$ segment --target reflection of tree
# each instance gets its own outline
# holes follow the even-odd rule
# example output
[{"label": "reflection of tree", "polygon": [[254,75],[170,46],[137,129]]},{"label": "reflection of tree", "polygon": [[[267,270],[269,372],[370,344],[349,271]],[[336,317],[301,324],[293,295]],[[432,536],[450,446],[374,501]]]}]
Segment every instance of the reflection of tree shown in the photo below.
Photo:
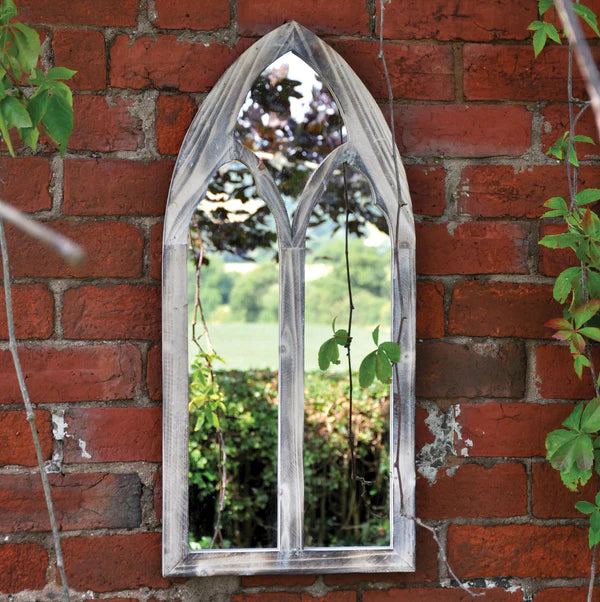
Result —
[{"label": "reflection of tree", "polygon": [[[302,82],[288,78],[287,64],[274,68],[268,68],[256,81],[238,117],[237,138],[260,157],[270,171],[290,211],[294,212],[294,206],[310,175],[329,153],[341,144],[343,136],[343,122],[329,90],[322,84],[313,86],[311,97],[301,118],[296,110],[292,110],[290,99],[302,97],[297,89]],[[275,226],[267,206],[257,203],[256,188],[248,171],[239,164],[232,168],[220,168],[210,182],[203,209],[196,210],[192,220],[192,248],[198,248],[197,233],[201,232],[207,252],[226,251],[247,259],[253,250],[274,248],[276,240]],[[368,222],[375,224],[381,231],[387,231],[384,219],[369,200],[370,191],[366,180],[355,170],[346,170],[349,208],[352,217],[349,222],[350,234],[363,235]],[[323,198],[311,216],[310,227],[322,226],[328,232],[335,232],[343,226],[345,219],[344,186],[341,172],[335,173]],[[227,199],[238,199],[236,203],[222,206]]]}]

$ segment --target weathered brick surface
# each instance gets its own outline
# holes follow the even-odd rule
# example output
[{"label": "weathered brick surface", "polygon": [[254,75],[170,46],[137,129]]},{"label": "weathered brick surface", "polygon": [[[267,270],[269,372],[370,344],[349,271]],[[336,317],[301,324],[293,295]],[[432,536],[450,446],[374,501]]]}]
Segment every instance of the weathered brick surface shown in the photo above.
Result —
[{"label": "weathered brick surface", "polygon": [[[23,349],[19,352],[26,382],[33,402],[63,402],[124,399],[133,397],[141,377],[141,361],[139,349],[130,344],[107,344],[105,345],[90,345],[61,349],[47,347]],[[21,399],[17,381],[8,351],[0,351],[0,398],[5,403],[20,403]]]},{"label": "weathered brick surface", "polygon": [[523,515],[527,514],[527,476],[523,464],[507,463],[486,468],[475,464],[464,464],[449,476],[440,470],[434,483],[430,484],[425,478],[419,478],[417,482],[417,515],[424,519],[491,517],[503,517]]},{"label": "weathered brick surface", "polygon": [[[17,465],[32,466],[37,465],[37,461],[30,427],[25,414],[22,410],[14,410],[10,411],[0,411],[0,465]],[[43,410],[37,410],[34,414],[44,460],[50,459],[52,451],[52,429],[50,413]]]},{"label": "weathered brick surface", "polygon": [[111,70],[110,81],[112,86],[120,88],[139,88],[154,87],[160,89],[177,89],[184,92],[199,92],[209,90],[216,82],[224,71],[239,54],[248,47],[249,42],[243,39],[232,51],[227,45],[218,43],[208,44],[183,42],[178,40],[176,35],[158,35],[156,39],[146,37],[138,38],[131,44],[128,36],[118,36],[111,50]]},{"label": "weathered brick surface", "polygon": [[[540,253],[539,260],[539,272],[544,275],[551,276],[556,276],[566,268],[576,265],[578,260],[571,248],[561,249],[549,249],[540,245],[539,249]],[[540,229],[540,241],[545,235],[559,234],[566,230],[565,226],[558,224],[543,224]]]},{"label": "weathered brick surface", "polygon": [[45,577],[48,560],[48,555],[45,549],[34,543],[23,543],[19,544],[9,543],[3,543],[0,547],[0,566],[4,567],[0,574],[0,592],[16,593],[22,590],[30,590],[41,589],[45,583]]},{"label": "weathered brick surface", "polygon": [[500,576],[547,578],[576,577],[585,577],[589,571],[590,555],[585,530],[574,526],[540,526],[516,524],[497,526],[462,525],[451,525],[448,532],[448,545],[449,561],[460,578],[471,578],[492,574]]},{"label": "weathered brick surface", "polygon": [[444,287],[442,283],[436,282],[419,282],[417,286],[417,338],[438,338],[444,336]]},{"label": "weathered brick surface", "polygon": [[[366,591],[363,595],[363,602],[429,602],[434,600],[441,602],[466,602],[472,599],[472,595],[460,589],[423,588],[399,589],[393,588],[385,591],[373,590]],[[499,602],[521,602],[522,598],[521,592],[510,592],[496,588],[483,590],[473,589],[472,591],[477,594],[491,597],[489,598]]]},{"label": "weathered brick surface", "polygon": [[153,346],[148,350],[147,371],[147,384],[150,397],[154,400],[160,400],[162,396],[162,351],[160,346]]},{"label": "weathered brick surface", "polygon": [[446,205],[444,188],[446,172],[444,168],[436,165],[406,165],[405,170],[409,187],[414,214],[434,216],[439,216],[443,214]]},{"label": "weathered brick surface", "polygon": [[67,579],[70,586],[78,590],[91,590],[97,592],[104,592],[142,587],[164,588],[169,586],[170,582],[161,576],[161,538],[159,533],[136,533],[138,534],[66,538],[63,543]]},{"label": "weathered brick surface", "polygon": [[[18,284],[11,287],[13,306],[20,309],[14,317],[16,337],[20,339],[44,339],[50,337],[54,330],[53,320],[54,302],[52,295],[46,286],[41,284]],[[5,294],[4,287],[0,285],[0,339],[8,339],[8,332],[5,305]]]},{"label": "weathered brick surface", "polygon": [[531,139],[531,114],[525,107],[506,105],[477,105],[400,105],[396,107],[394,114],[396,130],[396,139],[400,152],[417,156],[435,156],[480,157],[502,155],[519,156],[529,148]]},{"label": "weathered brick surface", "polygon": [[160,152],[164,154],[177,154],[183,141],[185,135],[197,110],[195,102],[188,96],[170,96],[160,95],[157,101],[156,110],[157,114],[156,119],[156,135],[157,147]]},{"label": "weathered brick surface", "polygon": [[230,17],[229,3],[225,0],[215,0],[208,3],[199,3],[192,0],[181,0],[175,3],[168,0],[156,0],[155,4],[157,15],[156,23],[159,27],[169,29],[210,30],[228,26]]},{"label": "weathered brick surface", "polygon": [[[568,129],[569,120],[567,107],[563,104],[550,104],[542,111],[542,147],[545,152]],[[576,132],[578,134],[590,136],[593,140],[598,141],[598,133],[595,126],[593,114],[591,111],[585,111],[577,123]],[[585,142],[581,142],[577,144],[577,151],[579,159],[587,159],[599,155],[597,146]]]},{"label": "weathered brick surface", "polygon": [[[385,49],[391,84],[395,97],[403,99],[428,100],[444,100],[449,101],[454,98],[453,82],[453,61],[451,47],[426,44],[403,44],[387,43]],[[380,45],[376,42],[352,41],[339,41],[330,40],[332,45],[348,62],[375,98],[387,98],[388,94],[381,60],[378,56]]]},{"label": "weathered brick surface", "polygon": [[417,395],[423,397],[445,398],[462,397],[520,397],[524,394],[526,365],[523,345],[511,342],[503,343],[487,343],[457,344],[442,342],[428,342],[417,345],[417,364],[416,387]]},{"label": "weathered brick surface", "polygon": [[448,330],[449,334],[481,336],[542,338],[551,336],[554,331],[544,326],[546,320],[563,315],[559,305],[553,301],[552,287],[548,285],[518,284],[502,282],[465,281],[457,283],[454,289],[449,313]]},{"label": "weathered brick surface", "polygon": [[[547,589],[540,591],[535,595],[535,602],[562,602],[567,599],[571,602],[585,602],[587,599],[587,595],[588,591],[587,587],[583,588],[576,588],[554,587],[556,588]],[[594,589],[594,600],[595,600],[600,590],[596,587]]]},{"label": "weathered brick surface", "polygon": [[[141,483],[138,474],[117,474],[90,473],[86,474],[50,475],[49,479],[58,528],[62,530],[105,528],[134,528],[140,526],[141,518],[140,498],[141,494]],[[50,525],[40,477],[38,474],[0,475],[0,530],[4,533],[23,531],[50,531]]]},{"label": "weathered brick surface", "polygon": [[294,19],[317,34],[331,33],[348,35],[357,34],[369,34],[369,19],[363,5],[359,2],[350,2],[345,4],[342,11],[335,3],[324,0],[293,0],[281,1],[274,3],[269,0],[240,0],[237,5],[238,26],[241,34],[251,35],[263,35],[283,23]]},{"label": "weathered brick surface", "polygon": [[468,222],[456,225],[424,223],[417,224],[417,271],[423,274],[480,274],[503,273],[527,273],[527,268],[529,227],[525,224],[510,222]]},{"label": "weathered brick surface", "polygon": [[[48,223],[51,227],[82,246],[85,253],[84,261],[77,265],[68,265],[55,253],[50,253],[45,246],[23,233],[15,230],[11,227],[7,228],[8,248],[20,249],[18,253],[11,254],[11,270],[14,277],[112,277],[119,278],[140,276],[142,269],[142,258],[143,240],[139,230],[135,225],[114,221],[86,221],[74,222],[62,220]],[[118,240],[118,245],[111,244]]]},{"label": "weathered brick surface", "polygon": [[19,157],[15,158],[4,157],[0,159],[0,198],[16,207],[22,211],[31,212],[51,209],[52,201],[49,191],[51,179],[51,170],[49,160],[43,157]]},{"label": "weathered brick surface", "polygon": [[93,0],[81,0],[76,3],[65,0],[22,0],[19,4],[19,18],[26,22],[39,23],[61,23],[73,25],[114,26],[135,26],[138,12],[138,2],[134,0],[104,0],[100,3]]},{"label": "weathered brick surface", "polygon": [[[384,29],[384,37],[402,39],[433,39],[444,41],[462,40],[484,42],[494,40],[522,40],[528,37],[527,26],[538,17],[535,8],[518,0],[493,0],[483,3],[476,0],[462,0],[452,11],[445,0],[428,0],[427,10],[423,10],[423,5],[407,0],[395,0],[385,5],[384,14],[385,18]],[[376,3],[377,14],[379,19],[379,3]]]},{"label": "weathered brick surface", "polygon": [[68,290],[64,295],[62,319],[65,339],[160,339],[161,311],[161,294],[159,286],[131,285],[110,285],[101,287],[95,286],[85,286]]},{"label": "weathered brick surface", "polygon": [[145,162],[114,160],[77,159],[65,161],[63,210],[66,214],[77,215],[163,215],[172,172],[174,165],[172,161],[164,160]]},{"label": "weathered brick surface", "polygon": [[150,238],[150,276],[157,279],[161,279],[162,275],[162,248],[163,224],[158,224],[152,227]]},{"label": "weathered brick surface", "polygon": [[65,417],[68,435],[64,443],[64,459],[69,463],[118,462],[146,461],[155,462],[161,461],[161,407],[104,407],[100,408],[70,408]]},{"label": "weathered brick surface", "polygon": [[78,71],[69,82],[73,89],[80,90],[100,90],[106,88],[106,54],[104,37],[100,31],[80,30],[65,30],[55,31],[52,43],[56,64]]}]

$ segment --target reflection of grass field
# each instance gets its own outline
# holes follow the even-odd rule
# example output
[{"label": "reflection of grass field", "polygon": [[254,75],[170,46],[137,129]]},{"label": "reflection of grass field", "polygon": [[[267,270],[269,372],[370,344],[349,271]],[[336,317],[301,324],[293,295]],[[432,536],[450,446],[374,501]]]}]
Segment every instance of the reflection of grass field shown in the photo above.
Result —
[{"label": "reflection of grass field", "polygon": [[[278,369],[278,325],[274,323],[220,323],[210,325],[211,339],[217,353],[226,360],[225,369]],[[307,324],[305,334],[305,366],[307,371],[318,370],[317,356],[319,348],[324,341],[332,336],[331,325]],[[353,337],[352,353],[354,369],[358,370],[358,363],[366,354],[375,348],[371,336],[372,327],[353,327],[352,333]],[[190,362],[196,351],[196,346],[190,342],[189,348]],[[343,362],[334,368],[345,371],[347,365]],[[382,333],[379,341],[389,340],[389,335]],[[341,360],[345,359],[344,350],[340,348]],[[339,329],[344,327],[338,324]]]}]

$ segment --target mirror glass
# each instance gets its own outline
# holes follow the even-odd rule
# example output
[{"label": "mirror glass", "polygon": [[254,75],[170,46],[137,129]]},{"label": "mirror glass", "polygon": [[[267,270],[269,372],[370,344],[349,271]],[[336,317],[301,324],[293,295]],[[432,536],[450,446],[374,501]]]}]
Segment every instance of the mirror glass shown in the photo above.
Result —
[{"label": "mirror glass", "polygon": [[271,214],[263,200],[258,197],[252,176],[245,165],[235,162],[222,167],[214,174],[204,199],[198,204],[190,223],[188,261],[189,401],[189,545],[192,550],[227,548],[276,548],[277,429],[278,303],[279,292],[275,229]]},{"label": "mirror glass", "polygon": [[[390,246],[387,225],[382,213],[372,200],[369,183],[358,170],[346,166],[335,172],[317,209],[320,214],[332,216],[329,220],[309,227],[306,244],[305,407],[304,469],[305,473],[305,547],[340,546],[386,546],[390,544],[389,471],[389,383],[376,380],[369,386],[360,386],[358,372],[362,359],[376,349],[372,332],[378,327],[378,342],[390,341],[391,315]],[[340,328],[350,333],[350,368],[343,339],[337,346],[338,357],[324,372],[320,349]],[[350,301],[346,255],[348,259],[350,287],[353,306],[351,328],[349,324]],[[349,371],[352,375],[352,394],[350,388]]]}]

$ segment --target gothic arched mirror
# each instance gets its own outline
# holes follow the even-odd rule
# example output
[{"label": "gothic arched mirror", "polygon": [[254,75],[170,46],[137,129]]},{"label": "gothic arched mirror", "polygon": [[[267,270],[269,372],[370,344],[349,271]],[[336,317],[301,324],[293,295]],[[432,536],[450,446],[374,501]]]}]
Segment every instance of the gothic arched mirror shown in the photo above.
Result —
[{"label": "gothic arched mirror", "polygon": [[414,371],[415,305],[414,226],[406,179],[385,120],[371,95],[343,59],[312,33],[292,21],[259,40],[230,67],[204,101],[185,138],[173,175],[165,220],[163,246],[163,571],[166,576],[313,572],[385,572],[414,570]]}]

